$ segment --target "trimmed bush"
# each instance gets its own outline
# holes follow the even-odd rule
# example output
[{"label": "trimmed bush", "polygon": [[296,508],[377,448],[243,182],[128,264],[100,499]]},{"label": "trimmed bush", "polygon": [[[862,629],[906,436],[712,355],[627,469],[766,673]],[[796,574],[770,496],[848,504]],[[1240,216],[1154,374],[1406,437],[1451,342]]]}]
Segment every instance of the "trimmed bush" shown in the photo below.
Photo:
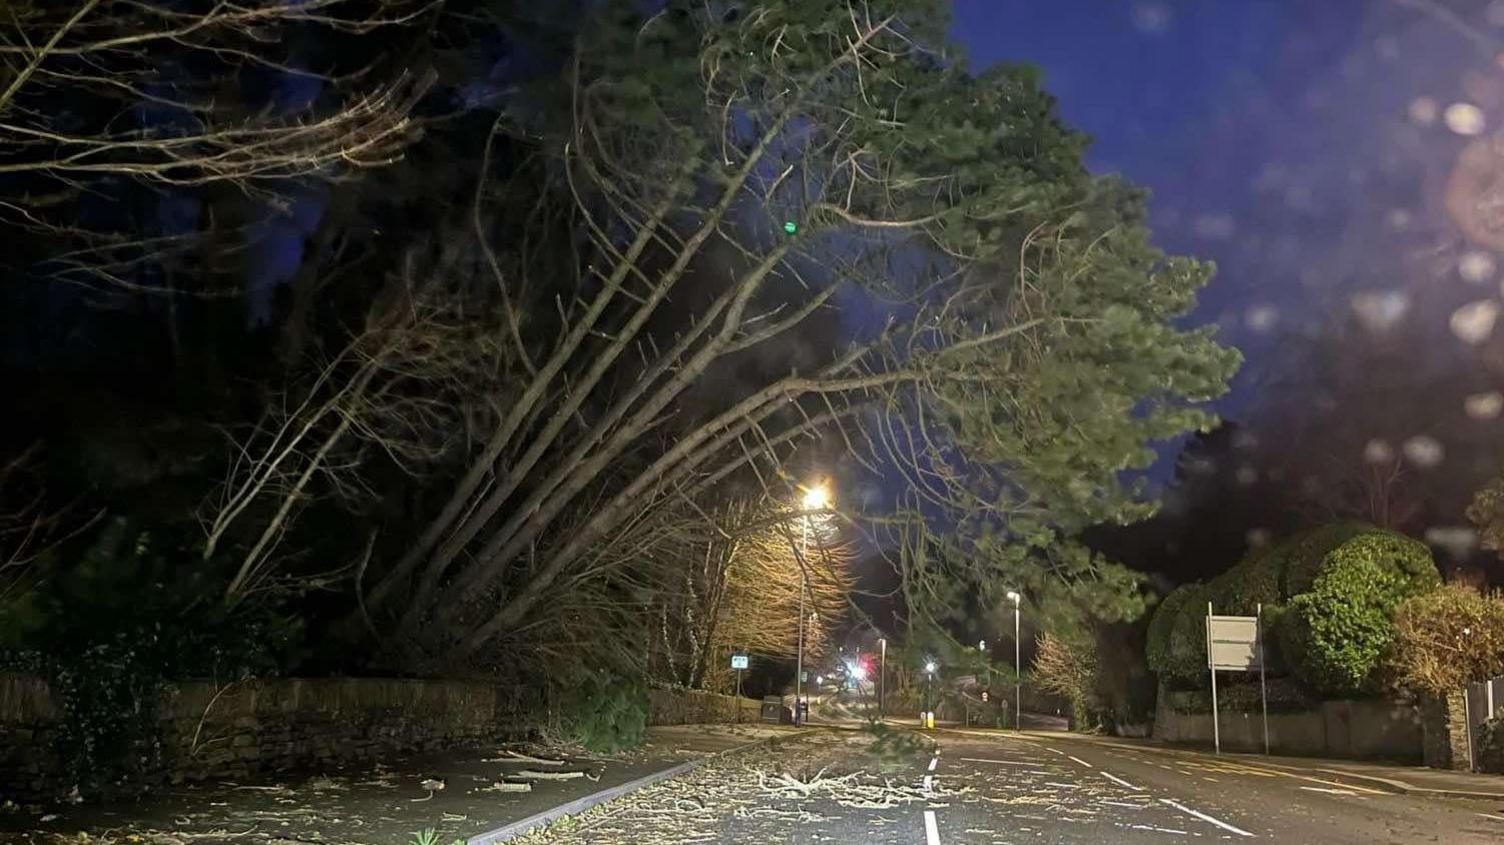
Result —
[{"label": "trimmed bush", "polygon": [[1181,587],[1171,595],[1180,594],[1168,623],[1168,630],[1164,637],[1161,654],[1156,666],[1150,665],[1161,679],[1175,686],[1199,686],[1205,682],[1206,662],[1204,609],[1211,593],[1208,584],[1195,583]]},{"label": "trimmed bush", "polygon": [[1361,535],[1373,533],[1386,533],[1371,525],[1357,522],[1340,522],[1316,527],[1299,532],[1279,544],[1280,593],[1285,601],[1310,590],[1319,574],[1329,553],[1346,542]]},{"label": "trimmed bush", "polygon": [[1253,615],[1259,604],[1274,605],[1283,601],[1280,586],[1282,564],[1285,558],[1281,547],[1265,547],[1249,551],[1236,565],[1209,583],[1211,599],[1218,614],[1231,615]]},{"label": "trimmed bush", "polygon": [[1281,649],[1296,676],[1314,690],[1333,695],[1345,695],[1372,690],[1375,685],[1375,671],[1395,635],[1393,616],[1402,601],[1438,587],[1441,580],[1426,546],[1410,538],[1390,532],[1371,531],[1352,537],[1331,549],[1321,563],[1310,590],[1293,597],[1277,631]]},{"label": "trimmed bush", "polygon": [[1147,663],[1151,671],[1163,678],[1171,675],[1170,637],[1179,613],[1190,596],[1190,590],[1197,584],[1188,584],[1175,589],[1162,599],[1148,625],[1146,636],[1146,653]]}]

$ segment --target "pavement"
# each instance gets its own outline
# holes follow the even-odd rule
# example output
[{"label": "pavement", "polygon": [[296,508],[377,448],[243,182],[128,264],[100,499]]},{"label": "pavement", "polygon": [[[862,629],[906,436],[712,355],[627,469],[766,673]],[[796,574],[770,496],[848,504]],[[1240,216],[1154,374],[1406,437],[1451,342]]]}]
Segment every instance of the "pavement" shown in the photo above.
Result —
[{"label": "pavement", "polygon": [[[643,746],[620,755],[556,754],[553,749],[489,747],[424,755],[394,756],[376,767],[339,769],[254,784],[214,783],[170,789],[139,802],[0,810],[0,842],[176,845],[223,842],[244,845],[320,843],[347,845],[409,845],[423,831],[432,830],[435,845],[449,844],[654,773],[755,742],[795,734],[793,728],[762,725],[697,725],[649,728]],[[524,771],[583,773],[570,779],[529,780]],[[562,760],[562,765],[540,765],[507,755],[509,751]],[[531,783],[529,792],[501,791],[496,783]]]},{"label": "pavement", "polygon": [[625,845],[632,843],[840,843],[926,845],[1025,843],[1144,843],[1258,840],[1319,845],[1386,843],[1442,843],[1463,845],[1504,843],[1504,798],[1443,798],[1397,792],[1324,775],[1320,760],[1253,764],[1245,758],[1059,734],[1037,734],[958,728],[930,732],[901,729],[881,740],[862,730],[826,728],[784,742],[709,761],[684,776],[663,781],[517,840],[528,845]]}]

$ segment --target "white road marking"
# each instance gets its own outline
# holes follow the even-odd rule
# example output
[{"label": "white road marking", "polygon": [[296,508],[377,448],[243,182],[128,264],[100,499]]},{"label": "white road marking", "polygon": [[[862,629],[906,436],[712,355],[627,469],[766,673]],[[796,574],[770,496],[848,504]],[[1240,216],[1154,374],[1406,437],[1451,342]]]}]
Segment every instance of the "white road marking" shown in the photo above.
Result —
[{"label": "white road marking", "polygon": [[936,769],[938,762],[938,758],[936,757],[931,760],[928,767],[928,771],[932,772]]},{"label": "white road marking", "polygon": [[1504,822],[1504,815],[1496,815],[1488,813],[1481,813],[1481,812],[1477,815],[1496,821]]},{"label": "white road marking", "polygon": [[1074,756],[1066,755],[1069,759],[1079,764],[1089,768],[1094,768],[1094,766],[1086,761]]},{"label": "white road marking", "polygon": [[1122,786],[1131,790],[1138,791],[1142,791],[1142,789],[1110,773],[1104,771],[1100,773],[1105,777]]},{"label": "white road marking", "polygon": [[941,845],[938,830],[937,820],[933,810],[924,810],[924,816],[926,839],[927,845]]},{"label": "white road marking", "polygon": [[1046,746],[1042,746],[1046,750],[1061,756],[1066,756],[1063,752],[1051,747]]},{"label": "white road marking", "polygon": [[1254,837],[1255,835],[1205,814],[1199,812],[1169,799],[1160,798],[1161,802],[1183,812],[1236,834],[1246,837]]},{"label": "white road marking", "polygon": [[983,763],[999,765],[1020,766],[1035,766],[1040,764],[1033,761],[1009,761],[980,758],[958,758],[959,761],[968,762]]},{"label": "white road marking", "polygon": [[923,788],[925,792],[931,791],[932,787],[932,776],[928,774],[924,776],[923,783]]},{"label": "white road marking", "polygon": [[1132,809],[1139,810],[1145,809],[1149,805],[1141,804],[1136,804],[1104,799],[1099,799],[1098,803],[1108,805]]}]

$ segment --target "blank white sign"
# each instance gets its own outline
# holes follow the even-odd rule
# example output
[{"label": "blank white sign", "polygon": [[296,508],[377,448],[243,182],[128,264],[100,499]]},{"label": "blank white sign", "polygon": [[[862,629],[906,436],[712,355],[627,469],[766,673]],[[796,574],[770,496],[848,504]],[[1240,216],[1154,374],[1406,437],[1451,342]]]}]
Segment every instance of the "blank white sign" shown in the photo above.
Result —
[{"label": "blank white sign", "polygon": [[1259,670],[1259,651],[1258,642],[1259,630],[1258,617],[1232,616],[1207,616],[1208,652],[1209,668],[1216,670]]}]

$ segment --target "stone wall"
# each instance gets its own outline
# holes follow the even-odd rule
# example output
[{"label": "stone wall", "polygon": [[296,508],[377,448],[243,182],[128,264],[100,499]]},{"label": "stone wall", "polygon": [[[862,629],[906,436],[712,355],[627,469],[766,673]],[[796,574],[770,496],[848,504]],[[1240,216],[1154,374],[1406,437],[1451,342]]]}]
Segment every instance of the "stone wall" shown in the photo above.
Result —
[{"label": "stone wall", "polygon": [[1423,747],[1423,762],[1428,767],[1446,769],[1469,770],[1472,764],[1467,732],[1466,704],[1463,694],[1459,691],[1442,698],[1433,696],[1422,703]]},{"label": "stone wall", "polygon": [[[452,681],[329,678],[325,679],[278,679],[219,686],[202,682],[178,683],[163,689],[158,705],[160,761],[142,777],[146,785],[211,780],[251,780],[280,772],[365,763],[390,753],[421,752],[532,737],[546,718],[542,703],[519,696],[518,691],[487,684]],[[0,801],[55,798],[69,791],[51,751],[58,709],[45,683],[37,678],[0,674]],[[734,721],[757,722],[759,702],[688,690],[652,690],[650,724],[659,725]]]},{"label": "stone wall", "polygon": [[760,700],[722,695],[697,690],[651,689],[650,695],[649,725],[669,725],[711,723],[758,722],[760,717]]},{"label": "stone wall", "polygon": [[[1277,754],[1355,759],[1368,758],[1420,762],[1423,756],[1422,726],[1418,707],[1408,703],[1382,700],[1324,701],[1316,709],[1296,712],[1270,712],[1268,719],[1270,751]],[[1214,741],[1211,713],[1179,713],[1170,705],[1171,694],[1160,694],[1152,736],[1163,742],[1210,746]],[[1222,711],[1220,721],[1221,744],[1224,751],[1263,752],[1263,724],[1260,712]]]},{"label": "stone wall", "polygon": [[[330,678],[254,681],[218,687],[204,682],[177,683],[162,690],[158,708],[160,756],[152,768],[142,773],[145,784],[220,779],[252,779],[283,771],[365,762],[390,752],[420,752],[500,740],[528,738],[535,726],[519,716],[529,711],[506,690],[487,684],[447,681]],[[0,675],[0,797],[19,800],[55,797],[69,790],[50,752],[57,709],[44,682],[34,678]]]}]

